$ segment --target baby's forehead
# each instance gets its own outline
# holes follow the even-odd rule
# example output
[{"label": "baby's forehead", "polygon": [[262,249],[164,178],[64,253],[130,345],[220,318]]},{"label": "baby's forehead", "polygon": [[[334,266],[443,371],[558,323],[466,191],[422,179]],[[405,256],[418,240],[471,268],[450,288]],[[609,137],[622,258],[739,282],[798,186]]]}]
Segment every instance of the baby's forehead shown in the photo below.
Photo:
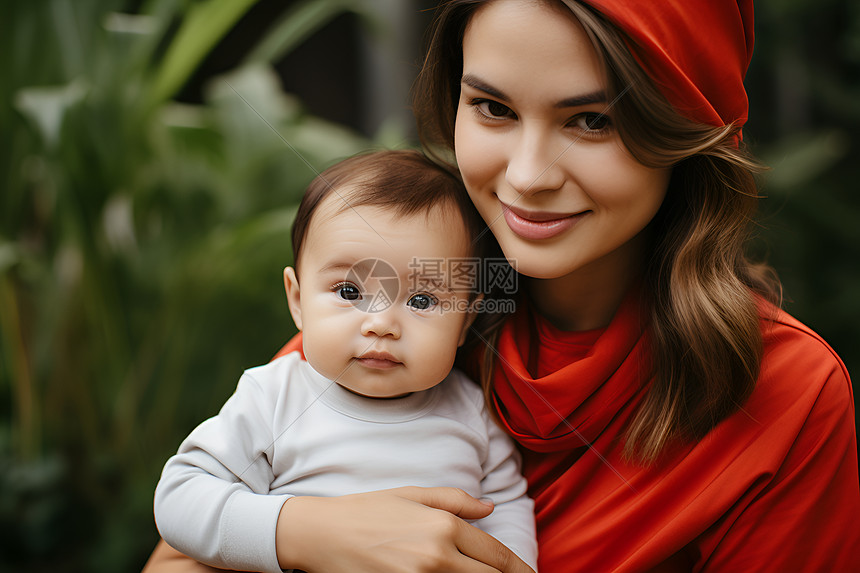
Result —
[{"label": "baby's forehead", "polygon": [[[441,224],[446,233],[469,234],[463,214],[454,202],[444,198],[432,203],[416,206],[391,200],[383,202],[367,200],[366,194],[354,185],[345,185],[335,188],[322,200],[313,212],[310,223],[310,230],[328,224],[350,224],[363,227],[372,225],[366,220],[370,217],[398,222],[413,220],[417,219]],[[341,215],[355,213],[358,217],[341,217]]]}]

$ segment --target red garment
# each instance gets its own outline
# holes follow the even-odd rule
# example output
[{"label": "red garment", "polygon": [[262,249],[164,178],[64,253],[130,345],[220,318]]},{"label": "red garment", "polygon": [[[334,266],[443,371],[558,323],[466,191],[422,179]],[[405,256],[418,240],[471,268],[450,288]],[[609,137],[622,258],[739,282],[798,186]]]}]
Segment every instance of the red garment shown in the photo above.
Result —
[{"label": "red garment", "polygon": [[291,352],[295,351],[299,351],[304,359],[302,343],[302,339],[301,332],[299,332],[282,347],[275,356],[273,360],[285,355]]},{"label": "red garment", "polygon": [[759,384],[740,412],[723,421],[701,442],[669,451],[654,465],[647,468],[622,460],[623,432],[643,396],[640,370],[645,359],[644,330],[635,299],[628,298],[604,332],[570,333],[558,331],[534,312],[521,312],[507,323],[499,341],[500,358],[495,381],[497,405],[509,430],[524,446],[524,468],[536,506],[539,545],[539,566],[541,573],[624,571],[837,572],[860,571],[860,502],[852,394],[848,374],[839,359],[820,337],[783,312],[774,323],[763,323],[765,348]]},{"label": "red garment", "polygon": [[[628,298],[606,330],[574,333],[558,331],[530,309],[513,316],[501,334],[496,384],[498,404],[508,429],[523,446],[524,468],[536,506],[540,573],[575,572],[713,571],[726,572],[860,572],[860,530],[855,522],[860,506],[852,392],[847,372],[836,355],[819,336],[781,311],[776,322],[764,326],[765,351],[758,386],[741,411],[724,421],[699,443],[667,452],[655,465],[645,468],[621,460],[622,435],[644,392],[638,374],[646,359],[642,324],[635,298]],[[302,348],[298,334],[278,355]]]},{"label": "red garment", "polygon": [[752,0],[665,0],[653,1],[631,0],[584,0],[628,35],[632,53],[663,95],[682,115],[708,125],[720,126],[733,122],[739,127],[747,121],[748,103],[743,81],[752,53],[754,40]]}]

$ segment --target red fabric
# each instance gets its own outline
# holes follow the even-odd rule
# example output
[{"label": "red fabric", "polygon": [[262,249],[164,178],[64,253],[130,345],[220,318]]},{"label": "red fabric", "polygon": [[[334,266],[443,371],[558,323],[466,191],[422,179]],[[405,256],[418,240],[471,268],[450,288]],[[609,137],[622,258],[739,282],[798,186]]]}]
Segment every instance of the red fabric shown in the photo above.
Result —
[{"label": "red fabric", "polygon": [[[524,469],[536,506],[541,573],[576,571],[601,572],[687,572],[691,571],[822,572],[860,571],[860,529],[855,525],[860,506],[852,392],[848,375],[839,359],[820,337],[785,313],[765,328],[765,351],[759,384],[742,411],[725,420],[700,443],[667,452],[655,465],[645,468],[622,460],[622,433],[643,396],[639,374],[644,363],[644,329],[635,298],[629,297],[606,330],[577,333],[560,332],[528,308],[511,318],[501,335],[496,383],[497,404],[509,429],[523,445]],[[301,334],[293,338],[277,355],[301,349]]]},{"label": "red fabric", "polygon": [[301,332],[299,332],[282,347],[278,352],[273,359],[275,359],[290,353],[294,351],[299,351],[304,359],[302,343],[302,339]]},{"label": "red fabric", "polygon": [[720,126],[733,122],[740,128],[747,120],[748,103],[743,81],[752,53],[754,40],[752,0],[666,0],[652,1],[630,0],[584,0],[585,3],[604,15],[630,38],[634,55],[664,96],[684,116],[705,124]]},{"label": "red fabric", "polygon": [[[599,436],[624,405],[640,395],[643,389],[636,382],[642,378],[641,369],[647,365],[647,352],[642,334],[646,323],[638,314],[639,306],[635,297],[629,296],[618,311],[618,318],[602,333],[563,333],[555,329],[546,320],[533,321],[531,317],[538,316],[531,308],[517,314],[507,324],[498,343],[499,356],[495,387],[496,408],[505,420],[507,431],[524,446],[536,451],[546,452],[575,449],[585,446]],[[534,339],[542,342],[532,354],[528,352]]]},{"label": "red fabric", "polygon": [[[784,313],[765,329],[765,350],[759,384],[741,412],[725,420],[700,443],[668,451],[656,464],[648,468],[622,460],[623,432],[643,396],[640,372],[645,358],[644,328],[634,299],[628,298],[604,333],[559,333],[533,312],[521,312],[506,324],[499,342],[500,359],[495,384],[497,406],[509,431],[524,445],[524,470],[536,505],[540,571],[757,571],[860,571],[860,529],[855,525],[860,509],[852,394],[847,371],[831,349],[814,333]],[[591,349],[577,348],[592,338]]]}]

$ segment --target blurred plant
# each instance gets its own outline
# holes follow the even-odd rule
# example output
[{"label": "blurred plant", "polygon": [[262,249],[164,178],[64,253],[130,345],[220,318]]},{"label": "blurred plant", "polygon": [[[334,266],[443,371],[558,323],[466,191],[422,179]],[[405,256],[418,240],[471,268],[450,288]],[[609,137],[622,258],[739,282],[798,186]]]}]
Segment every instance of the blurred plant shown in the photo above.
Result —
[{"label": "blurred plant", "polygon": [[755,151],[773,168],[764,180],[764,191],[768,198],[764,203],[760,247],[777,269],[786,289],[786,308],[821,334],[833,345],[855,376],[860,365],[860,298],[856,297],[860,286],[860,196],[858,192],[860,144],[860,4],[843,0],[765,0],[757,2],[756,51],[747,81],[752,106],[750,132]]},{"label": "blurred plant", "polygon": [[157,539],[151,516],[151,496],[162,464],[191,427],[216,411],[230,393],[242,368],[267,361],[293,331],[282,293],[280,270],[290,262],[289,226],[302,191],[316,171],[334,160],[372,146],[371,141],[306,114],[297,100],[283,93],[270,65],[336,15],[357,7],[344,0],[307,0],[296,4],[262,36],[258,47],[239,69],[209,83],[202,106],[170,101],[210,51],[253,4],[254,0],[150,1],[136,14],[124,14],[121,0],[48,0],[35,2],[4,2],[0,16],[0,134],[0,397],[0,570],[138,571]]},{"label": "blurred plant", "polygon": [[[765,200],[758,249],[777,270],[784,284],[786,309],[821,334],[840,355],[855,378],[860,374],[860,231],[860,162],[856,161],[860,154],[860,3],[844,0],[763,0],[756,3],[756,50],[746,82],[751,101],[749,134],[755,150],[773,170],[764,179]],[[858,395],[855,390],[855,417]]]}]

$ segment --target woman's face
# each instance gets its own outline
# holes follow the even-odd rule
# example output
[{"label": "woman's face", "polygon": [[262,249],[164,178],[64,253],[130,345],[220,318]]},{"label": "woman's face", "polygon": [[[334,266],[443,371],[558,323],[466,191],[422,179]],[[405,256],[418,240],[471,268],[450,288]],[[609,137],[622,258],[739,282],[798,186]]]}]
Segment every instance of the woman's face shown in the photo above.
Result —
[{"label": "woman's face", "polygon": [[456,158],[469,194],[513,266],[525,276],[547,279],[580,276],[623,277],[631,265],[641,264],[637,238],[658,210],[666,193],[670,170],[645,167],[629,154],[615,129],[611,102],[607,101],[600,64],[586,34],[567,8],[526,0],[492,0],[476,11],[466,30],[463,43],[463,72],[455,132]]}]

